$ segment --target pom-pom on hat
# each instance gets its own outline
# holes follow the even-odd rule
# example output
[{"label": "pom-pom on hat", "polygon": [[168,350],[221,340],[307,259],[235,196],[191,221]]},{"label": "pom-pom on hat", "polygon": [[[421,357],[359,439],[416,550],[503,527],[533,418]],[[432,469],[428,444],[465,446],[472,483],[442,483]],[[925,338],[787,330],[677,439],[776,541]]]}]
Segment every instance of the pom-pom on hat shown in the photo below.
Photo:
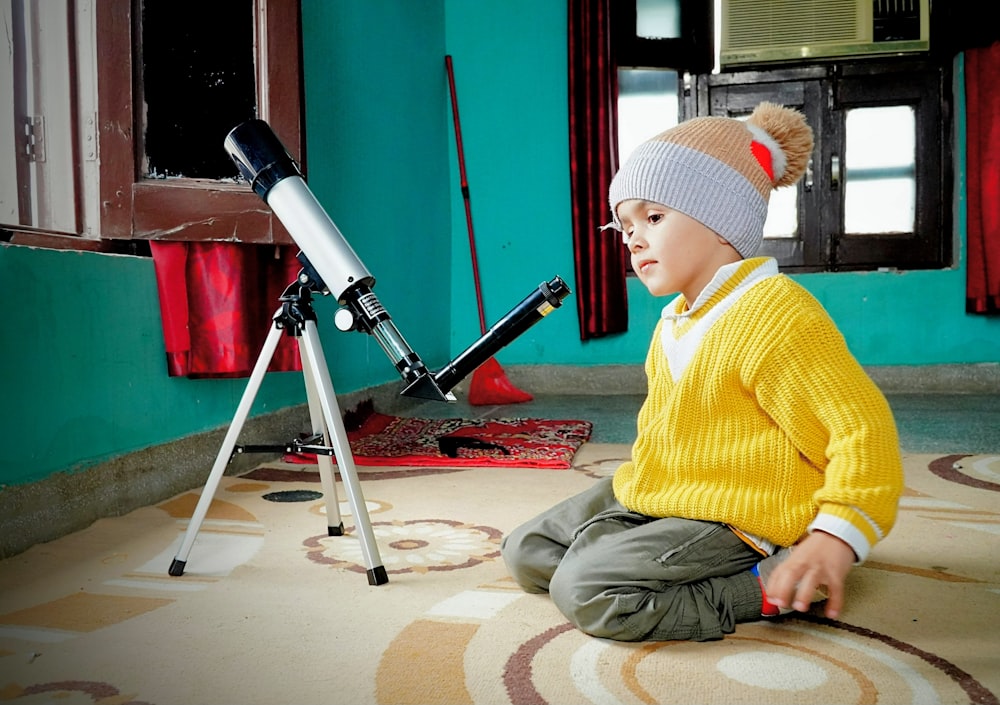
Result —
[{"label": "pom-pom on hat", "polygon": [[770,192],[775,188],[795,184],[805,171],[813,146],[813,134],[800,111],[763,101],[746,120],[718,117],[693,118],[665,131],[636,148],[613,179],[609,191],[609,201],[613,216],[612,227],[622,230],[616,207],[627,199],[649,200],[684,213],[710,228],[724,238],[745,258],[753,257],[762,242]]}]

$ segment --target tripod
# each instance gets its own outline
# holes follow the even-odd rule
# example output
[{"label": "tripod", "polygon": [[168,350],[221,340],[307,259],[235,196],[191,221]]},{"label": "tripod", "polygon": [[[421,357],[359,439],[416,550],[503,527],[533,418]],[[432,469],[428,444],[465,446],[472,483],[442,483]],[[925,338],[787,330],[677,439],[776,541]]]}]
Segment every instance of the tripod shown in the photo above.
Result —
[{"label": "tripod", "polygon": [[[226,468],[235,452],[262,452],[284,449],[289,452],[308,451],[316,454],[322,485],[326,499],[328,536],[344,535],[344,525],[340,514],[333,463],[330,456],[335,455],[360,537],[369,585],[380,585],[389,581],[380,557],[343,422],[319,339],[311,291],[322,291],[322,284],[304,268],[280,298],[282,304],[273,317],[273,326],[264,343],[260,354],[191,519],[180,547],[168,570],[171,577],[184,574],[188,556]],[[295,440],[287,446],[245,446],[237,448],[236,443],[278,344],[283,330],[298,340],[313,435],[303,440]]]}]

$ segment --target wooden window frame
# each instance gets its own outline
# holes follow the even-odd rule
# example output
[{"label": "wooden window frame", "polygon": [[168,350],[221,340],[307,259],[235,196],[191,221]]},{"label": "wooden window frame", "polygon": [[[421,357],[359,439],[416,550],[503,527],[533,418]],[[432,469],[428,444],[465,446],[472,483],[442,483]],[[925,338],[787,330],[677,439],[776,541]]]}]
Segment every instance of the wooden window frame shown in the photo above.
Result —
[{"label": "wooden window frame", "polygon": [[[95,238],[6,225],[4,237],[12,243],[68,249],[142,252],[141,240],[200,241],[234,241],[261,244],[290,244],[294,242],[278,219],[246,183],[196,179],[146,179],[141,176],[142,147],[141,130],[141,55],[139,49],[141,0],[98,0],[94,5],[96,64],[98,70],[96,119],[99,156],[99,207]],[[300,0],[254,0],[257,98],[258,117],[268,123],[291,154],[305,170],[304,148]],[[75,178],[84,179],[82,170],[76,170]]]}]

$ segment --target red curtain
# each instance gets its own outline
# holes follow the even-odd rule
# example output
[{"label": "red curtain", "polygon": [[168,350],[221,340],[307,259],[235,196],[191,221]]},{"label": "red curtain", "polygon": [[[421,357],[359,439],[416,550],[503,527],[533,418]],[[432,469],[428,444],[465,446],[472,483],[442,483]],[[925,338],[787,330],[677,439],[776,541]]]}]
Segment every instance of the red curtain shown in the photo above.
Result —
[{"label": "red curtain", "polygon": [[[301,268],[294,248],[219,242],[166,242],[150,241],[155,266],[166,352],[168,375],[195,378],[225,378],[248,377],[258,358],[264,341],[273,326],[273,317],[280,304],[279,298]],[[297,343],[288,336],[283,335],[268,367],[268,371],[296,371],[301,369]]]},{"label": "red curtain", "polygon": [[610,182],[618,166],[617,141],[617,71],[611,52],[610,0],[568,0],[568,19],[570,148],[573,236],[578,310],[581,340],[627,331],[628,315],[625,277],[626,267],[625,250],[616,232],[599,230],[611,219],[607,198]]},{"label": "red curtain", "polygon": [[1000,93],[997,89],[997,80],[1000,75],[1000,41],[989,46],[969,49],[965,52],[965,72],[967,107],[967,280],[966,309],[969,313],[1000,314]]}]

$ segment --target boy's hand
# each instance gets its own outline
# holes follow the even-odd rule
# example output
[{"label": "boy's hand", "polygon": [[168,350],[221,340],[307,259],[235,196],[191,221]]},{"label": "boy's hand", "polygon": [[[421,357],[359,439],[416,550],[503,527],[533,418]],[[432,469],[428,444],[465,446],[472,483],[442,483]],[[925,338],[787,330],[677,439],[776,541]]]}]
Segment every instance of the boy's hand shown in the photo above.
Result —
[{"label": "boy's hand", "polygon": [[765,587],[768,600],[780,608],[791,607],[798,611],[808,611],[815,591],[819,586],[824,586],[828,593],[824,613],[829,618],[836,620],[843,606],[845,579],[856,559],[853,549],[846,543],[830,534],[815,530],[794,547],[789,557],[773,570]]}]

